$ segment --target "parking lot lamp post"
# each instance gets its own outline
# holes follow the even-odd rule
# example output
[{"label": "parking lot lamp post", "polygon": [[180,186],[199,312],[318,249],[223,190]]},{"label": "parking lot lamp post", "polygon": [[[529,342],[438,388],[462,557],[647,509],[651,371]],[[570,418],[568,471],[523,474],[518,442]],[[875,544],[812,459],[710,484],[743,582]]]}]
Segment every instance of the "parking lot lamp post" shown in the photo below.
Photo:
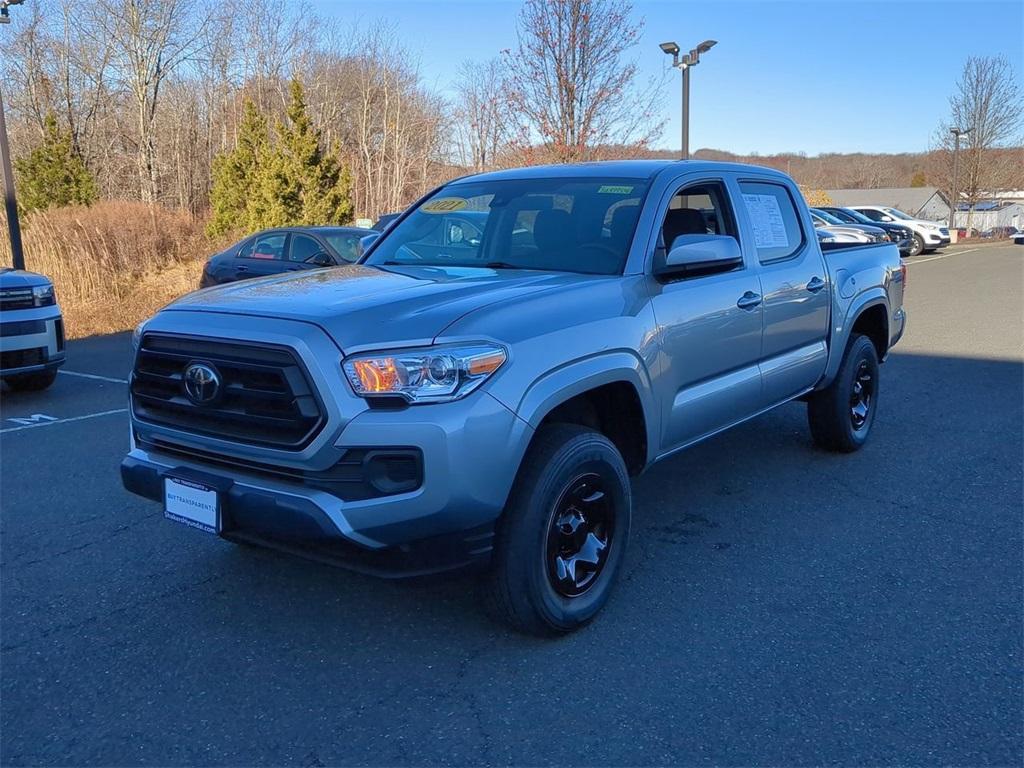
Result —
[{"label": "parking lot lamp post", "polygon": [[6,215],[11,247],[13,268],[20,270],[25,270],[24,259],[15,193],[14,179],[10,156],[2,94],[0,91],[0,173],[3,183]]},{"label": "parking lot lamp post", "polygon": [[[13,268],[22,270],[25,268],[18,214],[16,202],[13,172],[11,164],[2,93],[0,91],[0,174],[3,184],[6,214],[11,245]],[[0,0],[0,23],[10,23],[9,6],[22,4],[23,0]]]},{"label": "parking lot lamp post", "polygon": [[705,53],[718,43],[714,40],[706,40],[680,58],[680,48],[676,42],[667,42],[660,44],[661,51],[673,57],[672,66],[680,70],[682,79],[681,86],[681,159],[689,159],[689,69],[699,63],[701,54]]},{"label": "parking lot lamp post", "polygon": [[960,145],[960,136],[968,134],[972,128],[962,129],[958,127],[954,127],[949,130],[954,136],[954,144],[953,159],[951,207],[949,226],[951,230],[955,229],[955,218],[959,203],[958,176],[958,157]]}]

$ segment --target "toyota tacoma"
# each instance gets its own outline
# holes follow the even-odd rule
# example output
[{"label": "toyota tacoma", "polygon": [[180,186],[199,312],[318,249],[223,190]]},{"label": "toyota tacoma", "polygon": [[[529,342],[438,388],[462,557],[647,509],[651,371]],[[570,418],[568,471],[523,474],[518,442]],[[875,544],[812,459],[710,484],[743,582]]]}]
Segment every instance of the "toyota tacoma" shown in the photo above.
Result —
[{"label": "toyota tacoma", "polygon": [[385,576],[415,575],[480,565],[488,606],[516,629],[536,634],[566,633],[590,621],[606,602],[623,565],[632,517],[630,479],[661,459],[788,401],[805,400],[812,438],[822,449],[850,453],[865,444],[877,416],[880,392],[879,365],[904,332],[904,270],[895,245],[819,245],[807,206],[790,177],[768,169],[715,162],[625,161],[509,170],[464,177],[442,186],[406,210],[352,265],[199,290],[175,302],[137,328],[130,386],[131,445],[121,468],[125,488],[162,504],[167,518],[232,541],[267,546]]}]

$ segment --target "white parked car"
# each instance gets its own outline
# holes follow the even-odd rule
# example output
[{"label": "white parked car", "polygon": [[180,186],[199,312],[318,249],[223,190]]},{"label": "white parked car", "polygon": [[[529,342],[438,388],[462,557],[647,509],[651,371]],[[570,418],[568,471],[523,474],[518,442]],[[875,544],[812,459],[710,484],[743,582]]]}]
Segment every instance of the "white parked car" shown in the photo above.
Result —
[{"label": "white parked car", "polygon": [[895,208],[884,206],[847,206],[852,209],[860,212],[874,221],[890,223],[898,223],[911,229],[913,233],[913,245],[909,255],[914,256],[941,248],[949,244],[951,240],[948,228],[936,222],[915,218]]}]

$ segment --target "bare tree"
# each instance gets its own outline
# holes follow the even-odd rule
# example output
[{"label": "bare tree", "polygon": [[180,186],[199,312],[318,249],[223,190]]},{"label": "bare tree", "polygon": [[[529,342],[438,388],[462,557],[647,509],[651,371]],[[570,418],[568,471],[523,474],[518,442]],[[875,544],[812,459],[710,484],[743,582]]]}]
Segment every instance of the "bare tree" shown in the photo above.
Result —
[{"label": "bare tree", "polygon": [[949,100],[950,112],[948,120],[942,122],[936,132],[937,161],[933,176],[949,198],[952,193],[952,177],[954,138],[949,129],[956,128],[970,131],[960,141],[958,187],[972,208],[986,192],[991,192],[1007,182],[1006,154],[998,149],[1021,141],[1020,131],[1024,117],[1024,99],[1010,63],[1004,56],[968,58],[955,91]]},{"label": "bare tree", "polygon": [[663,125],[654,120],[656,88],[639,88],[636,63],[625,56],[638,42],[642,25],[630,19],[632,8],[628,0],[526,0],[520,16],[517,50],[506,53],[511,105],[521,120],[519,141],[527,151],[538,141],[547,156],[564,161],[591,159],[610,146],[619,154],[643,149]]},{"label": "bare tree", "polygon": [[507,137],[506,121],[508,113],[508,97],[501,59],[492,59],[482,63],[467,60],[460,66],[458,78],[455,84],[457,99],[453,116],[460,145],[461,163],[479,172],[492,167],[498,162],[499,155]]},{"label": "bare tree", "polygon": [[140,195],[143,202],[155,202],[158,197],[158,177],[156,161],[155,124],[162,88],[175,70],[196,55],[204,39],[211,8],[202,0],[97,0],[96,6],[100,13],[100,28],[114,44],[120,75],[134,100],[137,131],[137,161]]}]

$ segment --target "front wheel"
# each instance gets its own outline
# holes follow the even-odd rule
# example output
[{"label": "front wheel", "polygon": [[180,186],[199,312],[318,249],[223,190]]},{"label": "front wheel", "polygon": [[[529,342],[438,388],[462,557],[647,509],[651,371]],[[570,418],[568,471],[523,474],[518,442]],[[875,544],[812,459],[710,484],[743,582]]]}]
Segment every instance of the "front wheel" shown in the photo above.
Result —
[{"label": "front wheel", "polygon": [[917,233],[913,234],[909,256],[919,256],[924,250],[925,244],[923,238]]},{"label": "front wheel", "polygon": [[602,434],[578,425],[556,424],[542,428],[535,437],[521,467],[507,506],[498,525],[493,563],[486,583],[487,601],[493,615],[520,632],[543,636],[568,633],[588,623],[607,602],[622,563],[631,523],[630,485],[626,466],[616,447]]},{"label": "front wheel", "polygon": [[877,412],[879,388],[879,370],[878,355],[873,343],[867,336],[857,335],[850,340],[835,380],[825,389],[813,394],[808,401],[808,420],[813,439],[819,447],[836,452],[852,452],[860,449],[867,440]]}]

